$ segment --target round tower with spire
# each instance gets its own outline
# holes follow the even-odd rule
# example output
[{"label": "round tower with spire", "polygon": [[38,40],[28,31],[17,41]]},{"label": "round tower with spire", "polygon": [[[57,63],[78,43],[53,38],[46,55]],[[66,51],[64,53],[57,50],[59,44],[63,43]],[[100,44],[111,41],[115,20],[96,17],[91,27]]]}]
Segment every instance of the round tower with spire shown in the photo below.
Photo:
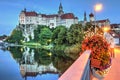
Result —
[{"label": "round tower with spire", "polygon": [[92,13],[89,14],[90,22],[91,22],[95,21],[94,14]]}]

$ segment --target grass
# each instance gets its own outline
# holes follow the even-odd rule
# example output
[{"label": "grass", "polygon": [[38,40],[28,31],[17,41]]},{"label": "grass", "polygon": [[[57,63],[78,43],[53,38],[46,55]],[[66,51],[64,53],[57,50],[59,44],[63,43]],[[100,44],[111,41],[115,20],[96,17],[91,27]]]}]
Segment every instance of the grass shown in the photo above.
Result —
[{"label": "grass", "polygon": [[22,44],[25,46],[27,46],[33,48],[38,47],[36,48],[41,48],[41,44],[40,43],[30,42],[26,42]]},{"label": "grass", "polygon": [[40,43],[30,42],[26,42],[22,44],[25,46],[27,46],[31,48],[41,48],[46,49],[50,49],[54,46],[50,45],[41,45]]}]

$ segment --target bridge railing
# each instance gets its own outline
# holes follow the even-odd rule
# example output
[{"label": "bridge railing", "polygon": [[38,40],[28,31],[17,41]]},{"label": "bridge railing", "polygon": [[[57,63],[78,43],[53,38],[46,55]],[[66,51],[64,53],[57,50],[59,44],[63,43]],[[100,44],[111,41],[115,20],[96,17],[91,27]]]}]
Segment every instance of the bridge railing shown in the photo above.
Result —
[{"label": "bridge railing", "polygon": [[66,70],[58,80],[90,80],[90,66],[89,63],[90,65],[90,60],[89,59],[91,51],[90,50],[86,50],[72,65]]}]

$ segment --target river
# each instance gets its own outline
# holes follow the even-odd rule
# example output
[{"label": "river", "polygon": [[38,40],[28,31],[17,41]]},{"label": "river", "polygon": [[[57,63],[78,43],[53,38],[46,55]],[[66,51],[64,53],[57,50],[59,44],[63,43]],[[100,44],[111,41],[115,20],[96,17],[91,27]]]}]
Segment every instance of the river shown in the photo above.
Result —
[{"label": "river", "polygon": [[64,73],[65,70],[72,64],[74,60],[73,61],[70,57],[66,56],[63,52],[52,52],[48,50],[44,50],[37,48],[21,47],[10,47],[4,50],[0,49],[0,80],[58,80],[58,79],[62,73]]}]

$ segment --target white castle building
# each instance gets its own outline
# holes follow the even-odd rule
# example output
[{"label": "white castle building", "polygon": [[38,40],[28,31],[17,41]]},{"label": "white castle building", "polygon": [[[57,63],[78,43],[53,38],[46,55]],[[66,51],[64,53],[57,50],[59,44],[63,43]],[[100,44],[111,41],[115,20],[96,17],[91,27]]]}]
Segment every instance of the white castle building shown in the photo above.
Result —
[{"label": "white castle building", "polygon": [[25,9],[22,11],[21,12],[19,16],[19,23],[22,24],[30,24],[41,25],[45,25],[50,27],[51,28],[61,25],[66,26],[68,28],[73,24],[77,24],[78,22],[78,18],[73,15],[75,14],[71,13],[64,13],[63,8],[61,3],[60,2],[58,14],[49,14],[51,15],[43,14],[38,14],[37,12],[33,11],[26,11],[26,9]]},{"label": "white castle building", "polygon": [[64,13],[63,8],[61,3],[60,2],[58,13],[56,14],[49,14],[51,15],[43,14],[39,13],[39,15],[37,12],[33,11],[27,11],[26,9],[22,10],[19,16],[19,26],[23,33],[24,38],[25,37],[24,41],[30,41],[30,37],[29,39],[30,35],[33,40],[34,38],[34,29],[38,28],[37,27],[37,25],[45,25],[50,27],[51,28],[55,28],[57,26],[62,25],[67,27],[68,28],[73,24],[77,24],[78,22],[78,18],[76,17],[75,16],[73,13]]}]

